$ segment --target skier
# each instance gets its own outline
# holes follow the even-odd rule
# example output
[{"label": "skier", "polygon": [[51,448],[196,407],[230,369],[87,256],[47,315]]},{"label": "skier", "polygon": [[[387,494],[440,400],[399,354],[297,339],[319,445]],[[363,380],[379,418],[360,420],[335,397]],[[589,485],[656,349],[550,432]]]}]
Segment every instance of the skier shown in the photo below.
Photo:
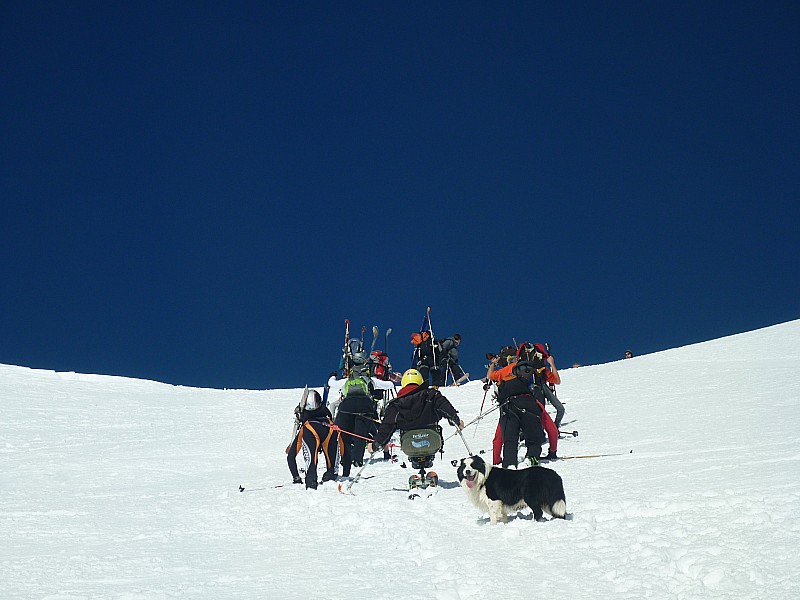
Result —
[{"label": "skier", "polygon": [[330,412],[323,402],[319,393],[315,390],[310,390],[304,405],[300,407],[296,414],[299,427],[296,437],[289,445],[286,450],[289,469],[293,477],[293,483],[300,484],[304,482],[299,475],[296,458],[298,454],[302,449],[306,467],[306,475],[305,484],[307,489],[318,489],[317,471],[318,457],[320,452],[324,453],[326,464],[326,470],[322,478],[323,482],[336,479],[336,473],[341,453],[341,446],[338,432],[332,429],[333,420]]},{"label": "skier", "polygon": [[459,366],[458,347],[461,342],[461,335],[457,333],[450,337],[446,338],[441,341],[441,350],[439,354],[440,363],[438,371],[433,371],[432,374],[435,379],[433,386],[443,386],[446,381],[448,371],[452,376],[454,382],[458,381],[464,374],[463,369]]},{"label": "skier", "polygon": [[[367,436],[375,431],[375,425],[378,417],[375,403],[373,399],[374,391],[368,372],[365,377],[359,376],[353,372],[342,387],[342,398],[336,413],[335,424],[342,429],[343,448],[342,459],[342,476],[350,477],[351,465],[362,467]],[[366,355],[363,362],[366,364]]]},{"label": "skier", "polygon": [[531,344],[526,342],[520,346],[519,354],[521,360],[529,360],[537,364],[544,360],[546,369],[539,371],[531,385],[540,385],[545,398],[553,405],[556,410],[555,426],[559,429],[565,413],[564,407],[556,395],[553,386],[560,384],[561,380],[553,357],[545,346],[540,343]]},{"label": "skier", "polygon": [[425,382],[421,373],[415,369],[409,369],[403,375],[401,382],[401,390],[397,393],[397,398],[388,405],[373,442],[369,446],[369,452],[377,451],[388,443],[395,430],[406,431],[416,429],[437,429],[439,420],[446,418],[450,424],[460,429],[464,429],[464,422],[460,419],[457,411],[447,399],[438,390],[431,387]]}]

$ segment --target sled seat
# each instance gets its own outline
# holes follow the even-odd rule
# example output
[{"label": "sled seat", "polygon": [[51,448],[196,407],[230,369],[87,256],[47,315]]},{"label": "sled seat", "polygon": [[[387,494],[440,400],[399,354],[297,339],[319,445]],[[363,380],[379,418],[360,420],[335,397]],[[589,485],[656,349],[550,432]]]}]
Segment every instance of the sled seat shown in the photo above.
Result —
[{"label": "sled seat", "polygon": [[421,470],[432,467],[435,453],[442,448],[442,439],[441,432],[434,429],[415,429],[401,432],[400,441],[401,449],[409,459],[413,468]]}]

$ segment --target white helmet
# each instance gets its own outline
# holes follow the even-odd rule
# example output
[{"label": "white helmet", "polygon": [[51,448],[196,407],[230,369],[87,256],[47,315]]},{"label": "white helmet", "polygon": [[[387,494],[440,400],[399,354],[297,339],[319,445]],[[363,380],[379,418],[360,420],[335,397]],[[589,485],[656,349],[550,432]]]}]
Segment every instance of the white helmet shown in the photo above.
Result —
[{"label": "white helmet", "polygon": [[304,409],[308,411],[312,411],[318,409],[322,404],[322,398],[319,393],[315,390],[309,390],[308,396],[307,396],[305,404]]}]

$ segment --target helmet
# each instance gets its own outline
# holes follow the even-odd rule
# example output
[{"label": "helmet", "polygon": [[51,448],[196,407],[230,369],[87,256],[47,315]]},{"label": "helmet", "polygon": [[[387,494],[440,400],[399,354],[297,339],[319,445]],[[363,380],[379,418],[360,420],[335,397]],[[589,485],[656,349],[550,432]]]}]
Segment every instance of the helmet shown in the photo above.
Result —
[{"label": "helmet", "polygon": [[322,399],[319,393],[315,390],[309,390],[304,407],[305,410],[310,411],[318,409],[322,404]]},{"label": "helmet", "polygon": [[367,354],[363,351],[359,351],[354,353],[352,357],[354,364],[361,365],[365,364],[367,361]]},{"label": "helmet", "polygon": [[418,370],[414,369],[408,369],[403,375],[401,381],[401,386],[404,387],[410,384],[423,385],[423,378],[421,374]]}]

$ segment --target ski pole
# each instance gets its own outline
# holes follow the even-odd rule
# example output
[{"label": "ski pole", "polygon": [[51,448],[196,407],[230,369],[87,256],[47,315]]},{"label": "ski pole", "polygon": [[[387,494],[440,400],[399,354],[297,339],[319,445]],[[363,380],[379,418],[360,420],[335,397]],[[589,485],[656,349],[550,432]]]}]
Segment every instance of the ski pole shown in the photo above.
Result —
[{"label": "ski pole", "polygon": [[447,365],[448,371],[450,375],[452,377],[453,383],[450,385],[457,385],[457,380],[453,371],[452,368],[450,361],[448,359]]},{"label": "ski pole", "polygon": [[[498,405],[492,408],[484,413],[479,415],[465,425],[464,429],[477,422],[485,416],[490,414],[501,407]],[[446,441],[456,435],[456,432],[447,437],[444,441]]]},{"label": "ski pole", "polygon": [[472,456],[472,453],[465,439],[461,430],[457,427],[456,431],[461,438],[463,443],[464,443],[466,449],[469,456]]},{"label": "ski pole", "polygon": [[[479,412],[478,423],[482,420],[483,414],[483,410],[485,403],[486,398],[489,390],[493,386],[490,379],[484,386],[485,391]],[[477,433],[477,426],[474,431],[473,438],[474,439]]]},{"label": "ski pole", "polygon": [[484,412],[481,413],[471,421],[465,425],[465,428],[475,423],[480,421],[484,417],[499,409],[501,405],[497,405]]},{"label": "ski pole", "polygon": [[362,474],[368,465],[371,464],[374,455],[377,451],[372,451],[369,455],[368,459],[356,474],[352,480],[348,482],[344,489],[344,491],[341,482],[338,486],[338,490],[342,493],[346,494],[350,493],[352,486],[361,478]]}]

